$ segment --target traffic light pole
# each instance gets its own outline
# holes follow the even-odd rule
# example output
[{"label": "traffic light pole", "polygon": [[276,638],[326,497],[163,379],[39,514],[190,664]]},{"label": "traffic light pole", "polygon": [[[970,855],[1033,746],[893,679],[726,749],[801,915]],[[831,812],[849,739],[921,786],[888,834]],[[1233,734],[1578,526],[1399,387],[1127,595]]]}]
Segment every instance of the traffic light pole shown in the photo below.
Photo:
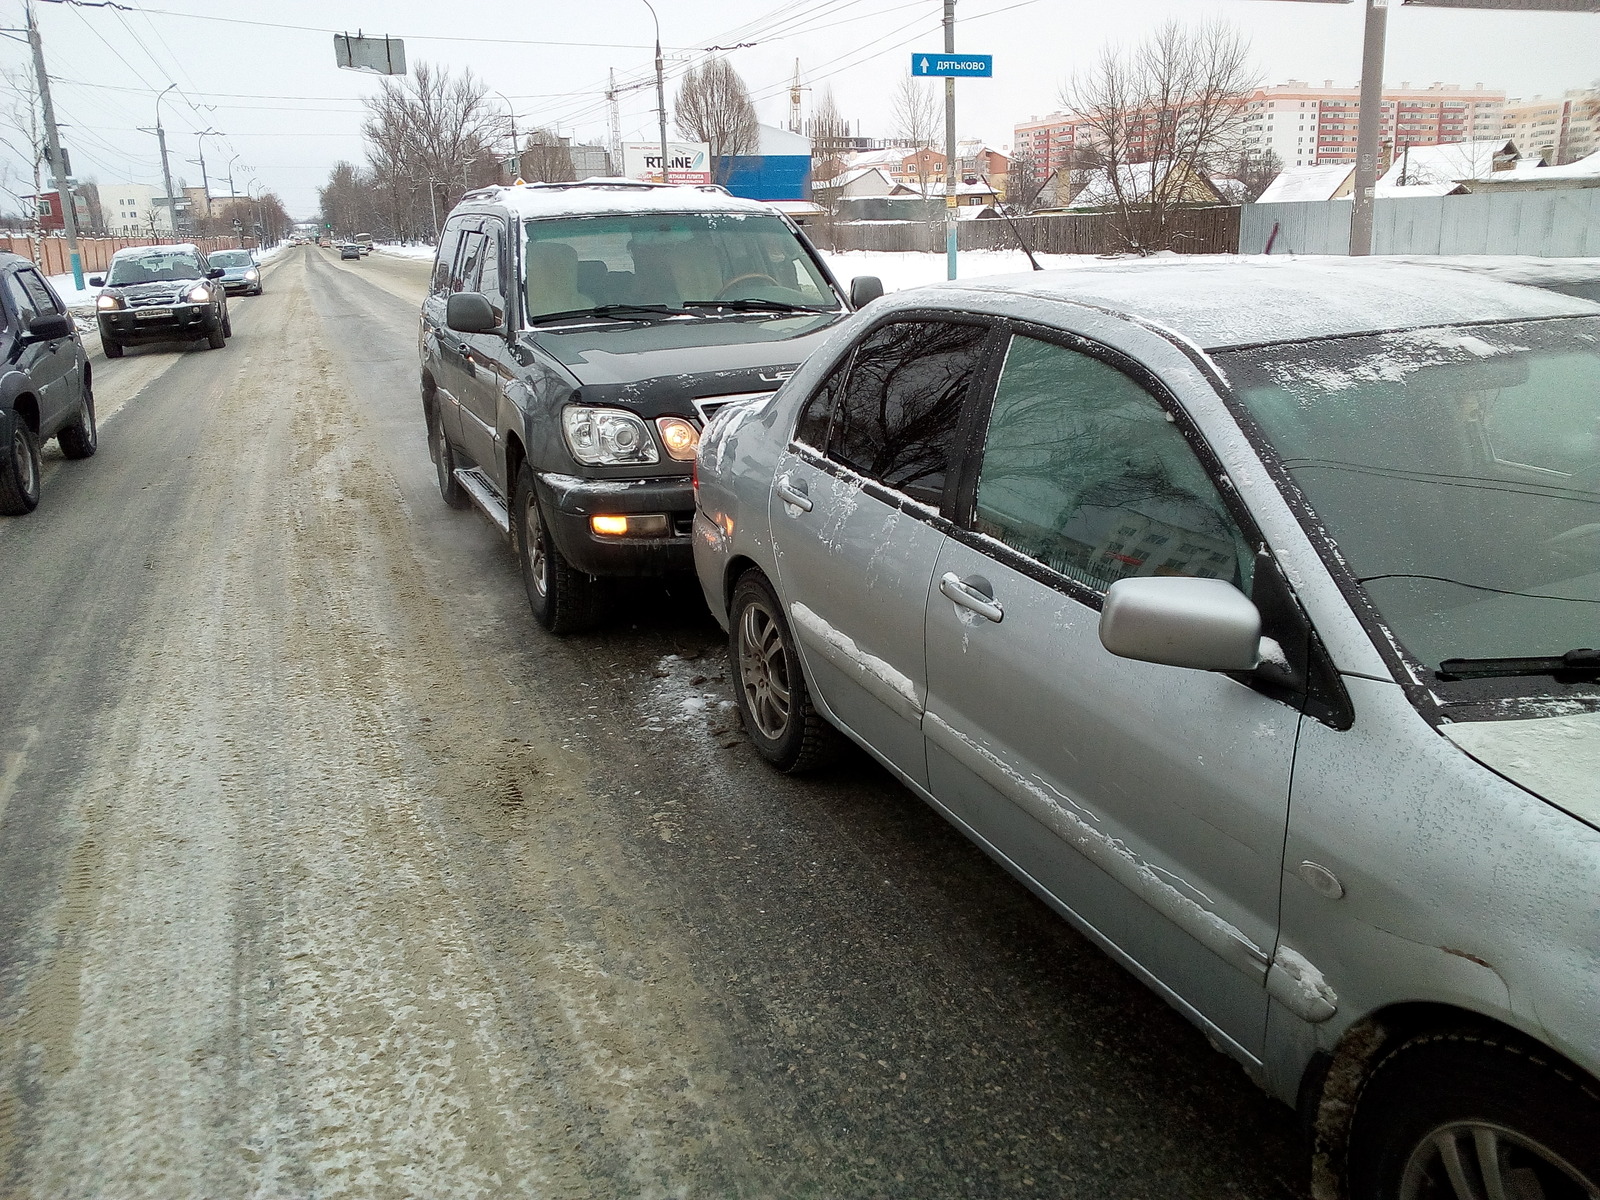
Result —
[{"label": "traffic light pole", "polygon": [[62,212],[64,228],[68,242],[71,268],[75,288],[81,291],[85,284],[79,247],[74,198],[69,184],[51,97],[39,33],[32,0],[28,0],[25,7],[28,38],[32,52],[51,162],[52,175]]}]

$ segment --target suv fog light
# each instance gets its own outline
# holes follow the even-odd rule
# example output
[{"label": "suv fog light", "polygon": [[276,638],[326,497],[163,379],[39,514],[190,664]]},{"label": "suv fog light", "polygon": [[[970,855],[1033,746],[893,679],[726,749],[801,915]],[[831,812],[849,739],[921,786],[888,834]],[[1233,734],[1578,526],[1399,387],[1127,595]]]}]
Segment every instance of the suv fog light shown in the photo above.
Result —
[{"label": "suv fog light", "polygon": [[590,518],[591,531],[598,535],[609,536],[664,537],[670,533],[669,518],[663,514],[630,515],[595,515]]},{"label": "suv fog light", "polygon": [[682,417],[669,417],[656,418],[656,424],[664,446],[670,458],[680,461],[692,461],[695,457],[700,434],[691,422]]}]

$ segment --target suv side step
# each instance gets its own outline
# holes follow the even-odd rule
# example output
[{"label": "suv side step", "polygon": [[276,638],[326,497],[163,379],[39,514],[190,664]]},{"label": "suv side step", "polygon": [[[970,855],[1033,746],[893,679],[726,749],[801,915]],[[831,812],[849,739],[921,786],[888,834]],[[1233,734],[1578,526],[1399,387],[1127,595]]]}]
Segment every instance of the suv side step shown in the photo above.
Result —
[{"label": "suv side step", "polygon": [[473,501],[497,526],[507,536],[510,532],[510,517],[508,508],[489,478],[479,468],[456,468],[454,476]]}]

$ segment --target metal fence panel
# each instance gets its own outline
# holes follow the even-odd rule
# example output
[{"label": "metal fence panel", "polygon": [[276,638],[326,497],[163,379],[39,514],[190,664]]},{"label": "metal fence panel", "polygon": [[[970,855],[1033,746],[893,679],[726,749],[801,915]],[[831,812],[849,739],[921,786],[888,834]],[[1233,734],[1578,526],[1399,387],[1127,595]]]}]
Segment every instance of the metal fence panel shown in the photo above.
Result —
[{"label": "metal fence panel", "polygon": [[[68,244],[65,238],[52,236],[35,239],[23,236],[0,237],[0,251],[6,251],[33,259],[47,276],[69,274],[71,270]],[[79,238],[80,263],[85,274],[99,273],[107,269],[112,255],[124,247],[172,244],[174,239],[122,238]],[[254,248],[257,242],[252,238],[190,238],[190,242],[206,253],[233,248]]]}]

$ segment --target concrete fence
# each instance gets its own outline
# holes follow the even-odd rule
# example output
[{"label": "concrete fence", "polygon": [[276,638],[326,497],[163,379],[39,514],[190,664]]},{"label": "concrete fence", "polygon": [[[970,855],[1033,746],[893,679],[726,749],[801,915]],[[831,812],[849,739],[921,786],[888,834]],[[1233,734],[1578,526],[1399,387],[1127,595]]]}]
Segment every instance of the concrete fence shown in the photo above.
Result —
[{"label": "concrete fence", "polygon": [[[70,253],[64,237],[44,237],[36,240],[26,237],[0,238],[0,250],[33,259],[46,275],[62,275],[71,273]],[[79,238],[80,259],[85,275],[107,270],[112,255],[118,250],[128,247],[172,244],[172,239],[113,238]],[[206,253],[225,249],[254,248],[257,242],[252,238],[197,238],[189,240]]]},{"label": "concrete fence", "polygon": [[[1511,254],[1556,257],[1600,256],[1600,188],[1509,192],[1485,192],[1454,196],[1379,200],[1375,201],[1373,247],[1374,254]],[[1239,251],[1246,254],[1263,253],[1272,238],[1272,253],[1348,255],[1352,200],[1246,205],[1240,222]]]}]

